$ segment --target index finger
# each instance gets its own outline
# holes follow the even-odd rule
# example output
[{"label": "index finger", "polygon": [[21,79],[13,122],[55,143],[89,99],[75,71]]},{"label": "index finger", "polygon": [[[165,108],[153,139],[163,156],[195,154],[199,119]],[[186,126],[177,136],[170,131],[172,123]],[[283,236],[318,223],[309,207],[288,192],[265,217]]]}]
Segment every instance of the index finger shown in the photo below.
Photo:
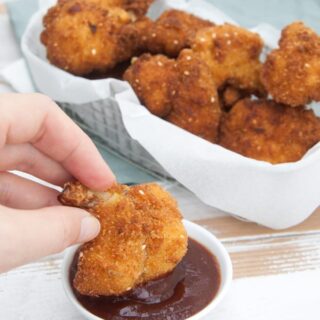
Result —
[{"label": "index finger", "polygon": [[112,172],[101,156],[94,144],[86,134],[68,117],[64,113],[50,98],[40,94],[0,94],[0,149],[6,144],[12,144],[31,143],[39,150],[51,158],[58,162],[77,179],[90,188],[97,190],[104,190],[114,182],[115,178]]}]

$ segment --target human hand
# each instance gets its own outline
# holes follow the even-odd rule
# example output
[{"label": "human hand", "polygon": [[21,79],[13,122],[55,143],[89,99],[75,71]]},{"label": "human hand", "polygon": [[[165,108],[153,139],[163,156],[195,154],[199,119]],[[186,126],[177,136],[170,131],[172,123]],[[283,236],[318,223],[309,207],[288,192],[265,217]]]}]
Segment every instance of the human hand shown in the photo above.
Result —
[{"label": "human hand", "polygon": [[53,184],[61,186],[66,182],[75,178],[90,188],[100,191],[104,190],[114,182],[115,178],[111,171],[88,136],[65,115],[51,99],[39,94],[0,94],[0,273],[47,255],[59,252],[73,244],[89,241],[97,235],[100,229],[100,223],[86,211],[76,208],[60,206],[57,200],[57,191],[28,180],[8,172],[10,170],[18,170],[28,173]]}]

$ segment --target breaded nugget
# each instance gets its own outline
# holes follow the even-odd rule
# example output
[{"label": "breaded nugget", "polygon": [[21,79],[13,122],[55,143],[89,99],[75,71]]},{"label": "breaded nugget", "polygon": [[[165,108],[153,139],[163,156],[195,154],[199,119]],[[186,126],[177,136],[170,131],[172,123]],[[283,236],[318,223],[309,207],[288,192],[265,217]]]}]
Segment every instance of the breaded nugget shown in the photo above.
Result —
[{"label": "breaded nugget", "polygon": [[153,56],[149,54],[145,54],[134,60],[134,62],[127,70],[124,75],[124,79],[130,83],[141,102],[150,112],[160,117],[164,117],[168,115],[171,110],[171,88],[175,85],[177,76],[175,69],[175,61],[163,55],[157,55]]},{"label": "breaded nugget", "polygon": [[[107,9],[111,7],[122,7],[123,4],[125,0],[82,0],[82,2],[91,3],[92,3],[99,6],[100,7]],[[58,4],[63,4],[68,2],[72,0],[58,0]]]},{"label": "breaded nugget", "polygon": [[103,72],[114,67],[119,62],[125,61],[130,58],[132,54],[130,46],[123,46],[119,41],[118,33],[121,27],[131,22],[132,18],[127,12],[120,8],[111,8],[107,10],[102,9],[92,4],[76,0],[70,0],[57,5],[49,10],[44,20],[45,29],[40,36],[43,43],[47,48],[47,56],[50,62],[55,65],[76,75],[85,75],[95,71],[99,71]]},{"label": "breaded nugget", "polygon": [[[120,7],[127,11],[132,12],[135,16],[140,17],[146,14],[149,8],[153,1],[154,0],[84,0],[81,2],[91,3],[95,4],[102,8],[107,9],[111,7]],[[59,0],[58,3],[64,3],[69,1],[71,0]]]},{"label": "breaded nugget", "polygon": [[127,24],[120,29],[118,36],[118,41],[120,46],[126,48],[130,48],[130,54],[134,53],[134,55],[138,56],[146,51],[146,39],[145,35],[153,23],[153,21],[147,17],[142,17],[132,23]]},{"label": "breaded nugget", "polygon": [[289,162],[294,162],[300,160],[306,152],[320,140],[320,119],[316,117],[312,110],[308,110],[304,107],[293,108],[289,106],[278,104],[270,100],[255,100],[245,99],[238,102],[229,113],[225,115],[222,121],[220,131],[220,144],[229,149],[248,157],[269,162],[275,164]]},{"label": "breaded nugget", "polygon": [[261,63],[259,59],[263,46],[263,42],[259,35],[242,28],[228,24],[225,24],[209,28],[201,29],[197,34],[192,46],[192,50],[204,61],[208,64],[213,74],[217,87],[219,88],[224,85],[229,84],[242,90],[248,90],[254,92],[264,92],[260,80]]},{"label": "breaded nugget", "polygon": [[144,16],[147,12],[149,8],[154,1],[155,0],[123,0],[123,4],[122,7],[126,10],[132,12],[138,17],[140,17]]},{"label": "breaded nugget", "polygon": [[241,90],[236,88],[228,85],[221,90],[219,91],[220,95],[221,106],[223,110],[227,112],[230,111],[233,106],[240,100],[246,97],[250,97],[251,93],[245,90]]},{"label": "breaded nugget", "polygon": [[190,47],[193,39],[197,31],[202,28],[215,25],[212,22],[204,20],[191,14],[177,10],[168,10],[163,13],[155,22],[153,26],[149,30],[146,36],[147,38],[147,51],[156,54],[164,54],[170,57],[177,57],[182,49]]},{"label": "breaded nugget", "polygon": [[146,106],[150,112],[192,133],[212,142],[216,141],[221,112],[216,86],[211,73],[207,65],[196,57],[191,50],[185,49],[180,54],[177,60],[170,59],[163,55],[155,55],[145,54],[138,58],[128,69],[124,75],[124,79],[128,81],[132,86],[142,104]]},{"label": "breaded nugget", "polygon": [[59,199],[63,204],[83,208],[87,210],[99,219],[101,224],[101,231],[97,238],[83,245],[80,251],[76,274],[72,284],[79,293],[90,296],[109,295],[121,295],[138,285],[150,280],[155,279],[173,270],[176,265],[181,261],[187,250],[187,235],[182,222],[182,218],[175,200],[157,184],[147,184],[130,187],[123,185],[115,185],[105,192],[92,192],[79,183],[66,183],[64,190]]},{"label": "breaded nugget", "polygon": [[[50,8],[47,13],[43,18],[43,24],[46,29],[56,18],[62,19],[60,18],[65,14],[74,14],[78,12],[85,11],[89,9],[93,10],[96,9],[96,10],[103,9],[103,11],[109,11],[114,12],[117,17],[124,22],[130,22],[136,20],[136,16],[131,14],[130,14],[118,6],[116,4],[120,1],[116,0],[112,1],[113,0],[106,0],[105,5],[101,5],[101,0],[86,0],[82,1],[76,0],[59,0],[56,5]],[[79,21],[81,18],[79,16]],[[86,18],[85,16],[82,18]]]},{"label": "breaded nugget", "polygon": [[279,44],[279,49],[273,50],[268,56],[266,61],[263,66],[261,77],[263,83],[268,91],[277,102],[286,104],[294,107],[307,104],[313,100],[320,101],[320,37],[314,31],[307,27],[301,22],[295,22],[286,27],[282,32],[281,38]]},{"label": "breaded nugget", "polygon": [[221,112],[216,86],[211,73],[207,65],[196,56],[188,48],[181,52],[177,61],[177,66],[178,80],[171,89],[172,99],[171,97],[172,110],[166,118],[166,120],[194,134],[212,142],[216,141]]}]

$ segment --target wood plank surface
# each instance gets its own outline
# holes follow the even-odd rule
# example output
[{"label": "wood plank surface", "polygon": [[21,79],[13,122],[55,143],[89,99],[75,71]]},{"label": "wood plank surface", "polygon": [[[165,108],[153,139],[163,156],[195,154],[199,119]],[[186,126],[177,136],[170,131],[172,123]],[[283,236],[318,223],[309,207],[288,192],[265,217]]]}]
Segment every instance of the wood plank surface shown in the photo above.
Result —
[{"label": "wood plank surface", "polygon": [[284,230],[273,230],[260,226],[256,224],[243,221],[227,216],[195,221],[212,232],[223,242],[231,256],[234,269],[234,278],[241,278],[261,276],[320,269],[320,208],[303,223],[295,227]]},{"label": "wood plank surface", "polygon": [[318,208],[311,216],[302,223],[294,227],[288,229],[280,230],[274,230],[261,226],[257,224],[248,222],[243,220],[237,219],[231,216],[225,216],[212,219],[193,220],[200,224],[216,234],[220,239],[225,240],[232,238],[259,237],[281,236],[301,234],[316,232],[320,231],[320,208]]}]

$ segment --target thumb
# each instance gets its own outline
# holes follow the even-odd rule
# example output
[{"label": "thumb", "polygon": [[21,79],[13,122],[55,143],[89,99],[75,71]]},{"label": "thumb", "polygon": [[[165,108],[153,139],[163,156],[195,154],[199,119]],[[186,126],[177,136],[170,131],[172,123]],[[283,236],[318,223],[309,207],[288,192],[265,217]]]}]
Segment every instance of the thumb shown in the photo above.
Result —
[{"label": "thumb", "polygon": [[88,241],[96,237],[100,230],[100,225],[98,220],[85,211],[77,208],[59,206],[34,210],[15,210],[0,206],[0,273],[15,267],[32,261],[48,255],[60,252],[71,245]]}]

